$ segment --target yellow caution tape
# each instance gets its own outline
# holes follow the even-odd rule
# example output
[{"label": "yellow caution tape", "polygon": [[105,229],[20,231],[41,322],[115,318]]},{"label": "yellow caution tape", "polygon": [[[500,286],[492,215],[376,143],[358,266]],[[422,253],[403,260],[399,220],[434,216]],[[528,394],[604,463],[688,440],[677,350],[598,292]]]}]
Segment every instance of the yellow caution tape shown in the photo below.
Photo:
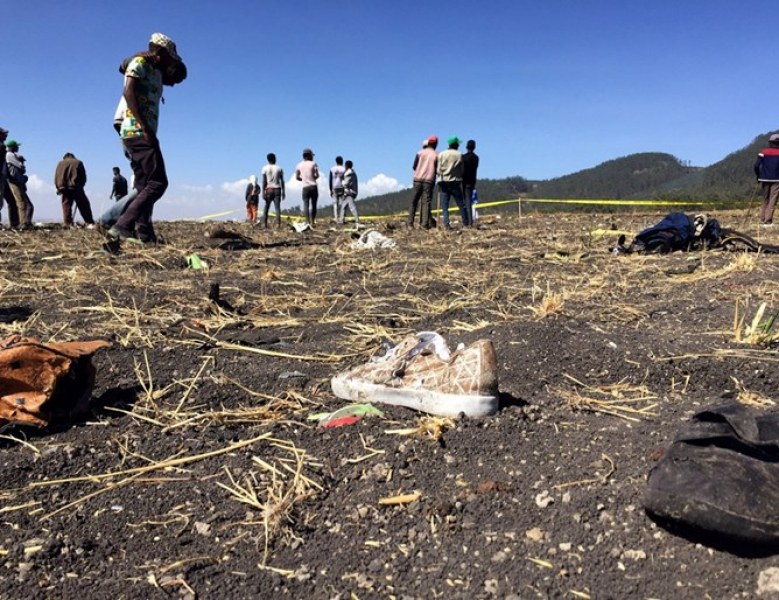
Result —
[{"label": "yellow caution tape", "polygon": [[199,217],[196,219],[202,221],[219,217],[228,215],[233,213],[237,211],[235,210],[227,210],[229,211],[224,211],[217,213],[212,214]]}]

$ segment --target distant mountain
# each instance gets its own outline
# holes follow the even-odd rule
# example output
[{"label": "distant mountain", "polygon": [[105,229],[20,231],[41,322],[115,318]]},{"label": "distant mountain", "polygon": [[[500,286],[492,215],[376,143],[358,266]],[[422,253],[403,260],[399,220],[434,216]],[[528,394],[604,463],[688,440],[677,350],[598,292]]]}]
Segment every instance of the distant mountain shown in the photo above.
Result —
[{"label": "distant mountain", "polygon": [[[501,179],[480,179],[477,185],[480,203],[521,197],[560,199],[572,198],[583,199],[623,199],[627,205],[631,200],[654,199],[742,201],[751,198],[755,192],[754,162],[759,151],[766,146],[769,133],[758,135],[749,145],[730,154],[720,161],[705,168],[690,166],[670,154],[654,152],[638,153],[608,161],[594,167],[549,180],[531,181],[518,176]],[[407,211],[412,190],[406,190],[359,200],[359,209],[366,214],[393,214]]]},{"label": "distant mountain", "polygon": [[738,201],[751,198],[755,194],[756,184],[753,168],[757,155],[767,144],[769,133],[764,133],[754,138],[750,144],[730,154],[718,162],[701,170],[693,177],[668,182],[654,190],[653,197],[662,198],[672,198],[684,200],[724,200]]},{"label": "distant mountain", "polygon": [[538,198],[593,198],[616,199],[644,198],[662,185],[683,178],[698,169],[686,166],[678,159],[670,154],[660,153],[639,153],[608,161],[595,167],[557,178],[533,183],[530,196]]}]

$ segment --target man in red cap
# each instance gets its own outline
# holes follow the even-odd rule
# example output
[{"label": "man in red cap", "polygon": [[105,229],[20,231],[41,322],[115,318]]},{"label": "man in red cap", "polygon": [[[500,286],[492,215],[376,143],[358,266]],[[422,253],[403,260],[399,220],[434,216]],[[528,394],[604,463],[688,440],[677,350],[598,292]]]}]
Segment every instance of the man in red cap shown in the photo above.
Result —
[{"label": "man in red cap", "polygon": [[437,156],[436,149],[439,139],[433,135],[423,141],[423,148],[416,154],[413,164],[413,190],[406,227],[413,228],[417,207],[422,198],[422,203],[420,207],[420,226],[425,229],[433,228],[432,209],[432,200],[437,168]]},{"label": "man in red cap", "polygon": [[775,133],[769,136],[769,146],[765,148],[758,154],[758,158],[754,165],[754,171],[758,181],[762,185],[763,201],[760,213],[760,221],[763,226],[772,226],[774,212],[779,196],[779,133]]}]

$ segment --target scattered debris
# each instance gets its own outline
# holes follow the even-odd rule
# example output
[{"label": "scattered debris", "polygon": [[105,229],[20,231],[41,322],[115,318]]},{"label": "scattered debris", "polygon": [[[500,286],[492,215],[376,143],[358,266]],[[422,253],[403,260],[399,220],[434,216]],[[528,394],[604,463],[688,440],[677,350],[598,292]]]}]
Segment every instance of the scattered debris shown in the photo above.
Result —
[{"label": "scattered debris", "polygon": [[369,229],[360,234],[354,234],[357,238],[349,245],[353,249],[393,248],[396,247],[396,242],[378,231],[374,229]]},{"label": "scattered debris", "polygon": [[0,421],[43,427],[67,421],[85,412],[91,396],[96,371],[91,362],[92,356],[99,350],[110,346],[109,342],[99,341],[47,343],[14,335],[0,341],[0,380],[3,384],[0,394]]},{"label": "scattered debris", "polygon": [[402,505],[409,504],[415,502],[421,498],[421,492],[417,491],[409,494],[400,495],[389,497],[379,499],[378,503],[381,505]]},{"label": "scattered debris", "polygon": [[186,256],[187,269],[196,270],[208,270],[209,266],[205,261],[201,259],[199,255],[195,253],[193,253]]}]

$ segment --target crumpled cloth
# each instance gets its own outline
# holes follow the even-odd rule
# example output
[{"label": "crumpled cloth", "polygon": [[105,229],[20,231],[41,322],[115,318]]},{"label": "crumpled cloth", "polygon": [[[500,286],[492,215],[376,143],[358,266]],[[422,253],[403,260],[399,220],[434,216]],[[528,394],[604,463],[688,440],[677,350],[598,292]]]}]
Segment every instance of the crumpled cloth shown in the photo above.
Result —
[{"label": "crumpled cloth", "polygon": [[96,370],[90,360],[98,350],[111,346],[108,342],[99,340],[56,343],[43,343],[34,339],[14,335],[0,340],[0,424],[9,423],[31,425],[38,427],[45,427],[59,420],[66,420],[86,409],[93,389]]},{"label": "crumpled cloth", "polygon": [[351,243],[351,249],[357,249],[388,248],[392,248],[396,246],[396,242],[374,229],[370,229],[362,233],[358,239]]}]

